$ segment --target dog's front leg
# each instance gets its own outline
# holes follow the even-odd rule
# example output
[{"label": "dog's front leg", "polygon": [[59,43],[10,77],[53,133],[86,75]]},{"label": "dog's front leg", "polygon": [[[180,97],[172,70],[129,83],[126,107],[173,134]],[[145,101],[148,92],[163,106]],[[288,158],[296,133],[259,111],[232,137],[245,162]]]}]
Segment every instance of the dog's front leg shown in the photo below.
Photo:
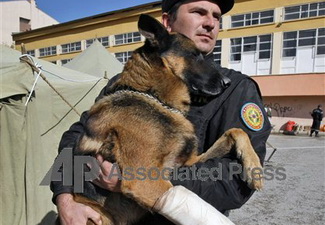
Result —
[{"label": "dog's front leg", "polygon": [[[94,210],[98,212],[101,216],[102,225],[115,225],[114,220],[111,214],[102,206],[98,203],[90,199],[78,194],[74,194],[74,201],[81,203],[90,207]],[[95,223],[91,220],[89,219],[87,223],[87,225],[95,225]],[[60,225],[60,223],[57,223],[57,225]],[[78,216],[77,214],[76,216]]]},{"label": "dog's front leg", "polygon": [[252,189],[260,190],[263,186],[262,175],[262,167],[259,158],[253,148],[251,144],[250,140],[248,136],[242,129],[236,128],[232,128],[227,131],[209,148],[207,152],[202,154],[198,156],[198,161],[204,162],[209,159],[217,157],[222,157],[228,153],[234,148],[236,152],[237,158],[241,160],[244,174],[244,178]]},{"label": "dog's front leg", "polygon": [[155,180],[155,178],[148,176],[150,177],[146,177],[146,179],[142,180],[138,180],[136,179],[127,181],[127,180],[122,181],[121,186],[122,193],[131,198],[141,205],[145,208],[151,211],[153,208],[157,200],[166,192],[172,187],[172,185],[170,181],[161,179]]}]

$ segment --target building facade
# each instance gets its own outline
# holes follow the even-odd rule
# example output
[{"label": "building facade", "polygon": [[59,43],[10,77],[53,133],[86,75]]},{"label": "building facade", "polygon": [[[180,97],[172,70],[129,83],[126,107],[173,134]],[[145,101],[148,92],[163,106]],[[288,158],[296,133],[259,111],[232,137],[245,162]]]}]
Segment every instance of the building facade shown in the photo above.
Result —
[{"label": "building facade", "polygon": [[58,21],[48,15],[39,9],[37,7],[35,0],[15,0],[13,1],[1,1],[0,4],[1,17],[0,24],[1,33],[0,38],[0,44],[4,44],[8,46],[12,46],[14,44],[12,36],[13,33],[23,32],[36,29],[42,27],[48,26],[54,24],[58,24]]},{"label": "building facade", "polygon": [[[223,16],[217,43],[213,53],[216,63],[220,64],[225,67],[234,69],[251,76],[259,83],[264,99],[265,105],[272,109],[272,122],[277,130],[290,119],[306,126],[312,123],[309,112],[319,104],[325,105],[325,32],[324,24],[325,14],[325,1],[309,0],[284,0],[280,1],[258,0],[237,0],[233,9],[227,14]],[[135,49],[142,45],[144,40],[137,30],[137,21],[140,14],[144,13],[149,14],[160,20],[161,10],[160,1],[134,7],[110,12],[65,23],[13,35],[17,48],[23,42],[28,51],[36,56],[61,65],[69,61],[91,44],[97,38],[102,44],[122,62],[125,62]]]}]

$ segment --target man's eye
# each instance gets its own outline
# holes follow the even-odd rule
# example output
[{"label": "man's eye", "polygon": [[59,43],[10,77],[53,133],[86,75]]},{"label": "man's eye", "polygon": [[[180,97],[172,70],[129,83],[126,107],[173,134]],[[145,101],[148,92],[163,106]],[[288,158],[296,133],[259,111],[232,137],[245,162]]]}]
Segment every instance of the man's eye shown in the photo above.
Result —
[{"label": "man's eye", "polygon": [[214,16],[215,20],[220,21],[221,17],[222,16],[216,15]]},{"label": "man's eye", "polygon": [[203,15],[203,12],[198,10],[192,12],[195,13],[199,15]]}]

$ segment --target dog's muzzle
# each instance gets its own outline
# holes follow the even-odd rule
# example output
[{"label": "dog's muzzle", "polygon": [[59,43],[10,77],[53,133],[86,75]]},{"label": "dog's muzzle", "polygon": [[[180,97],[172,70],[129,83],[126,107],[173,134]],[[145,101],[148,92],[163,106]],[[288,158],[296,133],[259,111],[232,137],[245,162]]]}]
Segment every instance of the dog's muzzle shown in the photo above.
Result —
[{"label": "dog's muzzle", "polygon": [[224,76],[221,81],[222,85],[224,89],[228,88],[231,84],[231,80],[227,77]]}]

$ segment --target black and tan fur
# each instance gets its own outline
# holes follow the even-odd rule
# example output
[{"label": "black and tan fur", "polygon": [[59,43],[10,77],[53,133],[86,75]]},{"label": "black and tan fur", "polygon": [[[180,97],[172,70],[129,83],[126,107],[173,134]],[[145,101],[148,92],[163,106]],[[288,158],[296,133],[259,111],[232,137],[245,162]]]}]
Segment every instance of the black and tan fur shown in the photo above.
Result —
[{"label": "black and tan fur", "polygon": [[[237,157],[241,160],[247,176],[248,185],[254,189],[262,189],[262,180],[253,178],[248,168],[261,167],[259,159],[250,143],[248,136],[240,129],[230,129],[204,154],[197,156],[197,140],[193,126],[185,116],[190,106],[190,92],[200,95],[209,96],[217,95],[225,88],[224,77],[217,73],[213,65],[206,62],[191,40],[180,34],[169,34],[165,28],[156,20],[143,14],[139,20],[139,31],[147,38],[144,46],[136,50],[126,64],[121,76],[111,88],[112,93],[98,101],[90,110],[85,133],[80,139],[77,150],[83,154],[102,154],[104,158],[117,163],[123,173],[123,168],[157,168],[161,171],[165,168],[171,168],[183,166],[190,166],[199,161],[203,162],[212,157],[220,157],[228,153],[235,145]],[[172,186],[171,182],[162,179],[156,180],[133,180],[121,180],[121,193],[111,193],[106,196],[98,197],[98,202],[91,201],[80,195],[75,195],[75,200],[89,205],[102,214],[103,225],[126,225],[133,224],[146,212],[151,210],[158,198]],[[158,99],[163,105],[155,100],[137,92],[148,93]],[[128,88],[139,92],[121,91],[116,91]],[[176,112],[169,108],[180,110]]]}]

